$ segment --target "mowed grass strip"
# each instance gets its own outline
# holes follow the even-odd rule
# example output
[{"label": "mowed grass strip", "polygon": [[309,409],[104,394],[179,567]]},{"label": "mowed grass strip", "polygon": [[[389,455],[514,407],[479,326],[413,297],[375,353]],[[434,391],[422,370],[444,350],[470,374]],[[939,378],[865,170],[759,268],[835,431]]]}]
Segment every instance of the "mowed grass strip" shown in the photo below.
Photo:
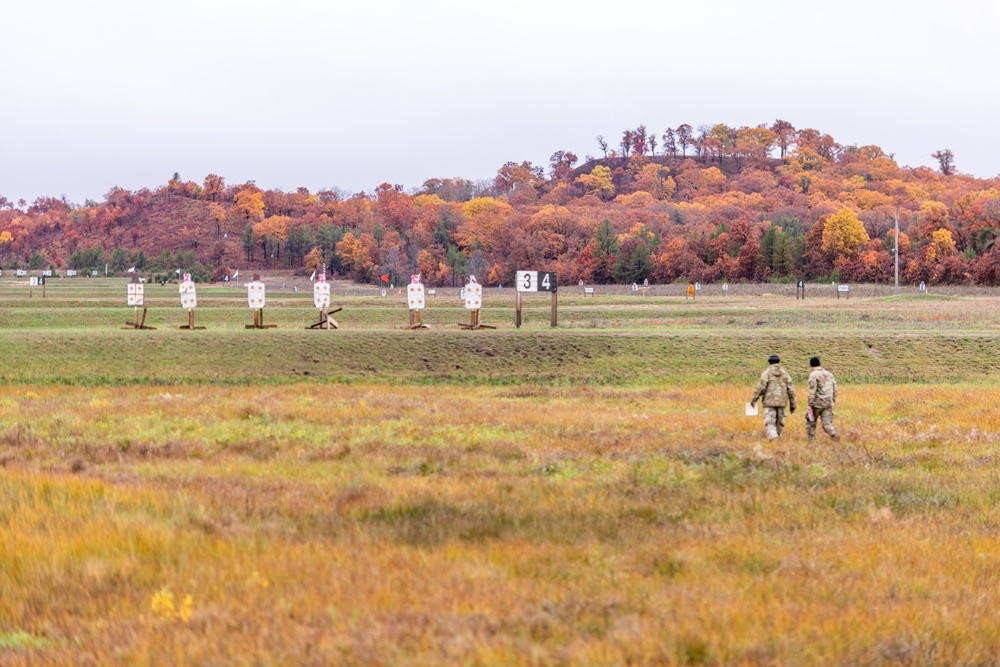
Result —
[{"label": "mowed grass strip", "polygon": [[201,331],[38,331],[24,332],[0,331],[0,384],[131,385],[154,384],[285,384],[295,382],[367,382],[452,385],[511,384],[626,386],[682,382],[708,384],[756,381],[771,354],[776,352],[800,383],[808,377],[808,358],[817,354],[842,382],[873,383],[996,382],[1000,371],[997,335],[991,333],[941,334],[937,335],[821,332],[799,333],[778,332],[622,333],[571,331],[334,331],[277,330]]},{"label": "mowed grass strip", "polygon": [[[832,329],[860,332],[1000,332],[1000,299],[976,291],[977,296],[959,297],[912,294],[878,298],[796,300],[790,295],[709,296],[693,301],[673,296],[604,295],[586,300],[572,291],[559,296],[559,324],[561,328],[642,331],[811,331]],[[125,280],[96,279],[92,282],[54,281],[43,299],[37,287],[29,300],[27,288],[2,279],[0,283],[0,329],[116,329],[134,314],[126,305]],[[332,297],[332,306],[345,308],[335,316],[345,329],[390,329],[408,323],[406,296],[393,289],[383,299],[376,288],[338,287]],[[199,285],[196,322],[215,330],[241,329],[254,318],[247,305],[245,288]],[[264,319],[269,323],[299,330],[319,320],[313,305],[309,282],[300,290],[269,288]],[[180,306],[176,285],[145,285],[146,324],[162,329],[174,329],[187,322],[187,314]],[[456,289],[440,288],[441,296],[427,298],[422,320],[435,328],[455,329],[470,318]],[[514,292],[509,290],[488,292],[484,300],[482,322],[506,328],[514,327]],[[524,295],[522,327],[527,330],[547,330],[550,322],[550,297],[543,295]],[[345,295],[358,289],[370,290],[370,296]]]},{"label": "mowed grass strip", "polygon": [[740,415],[750,386],[631,388],[350,386],[342,385],[237,388],[198,386],[113,388],[3,387],[0,393],[0,638],[0,660],[10,663],[205,664],[221,658],[237,663],[502,664],[533,662],[620,664],[897,664],[918,655],[925,664],[989,664],[997,661],[1000,638],[991,614],[1000,594],[996,465],[1000,455],[1000,388],[977,386],[857,386],[844,383],[836,416],[844,441],[807,443],[798,412],[780,443],[767,443],[758,420]]}]

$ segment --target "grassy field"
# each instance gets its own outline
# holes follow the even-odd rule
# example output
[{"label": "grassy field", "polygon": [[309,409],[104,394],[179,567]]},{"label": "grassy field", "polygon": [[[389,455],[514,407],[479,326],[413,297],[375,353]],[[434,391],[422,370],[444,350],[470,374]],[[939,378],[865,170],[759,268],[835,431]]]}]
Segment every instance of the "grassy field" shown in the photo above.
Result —
[{"label": "grassy field", "polygon": [[[468,318],[453,294],[424,311],[432,331],[399,331],[407,315],[403,299],[343,295],[340,332],[304,331],[314,314],[308,294],[269,296],[268,317],[279,329],[245,331],[251,316],[239,290],[199,288],[198,332],[178,331],[184,317],[172,287],[151,289],[147,298],[155,331],[124,331],[123,282],[99,281],[29,299],[4,277],[0,295],[0,664],[164,665],[283,664],[984,665],[1000,663],[1000,473],[999,297],[979,294],[805,300],[757,295],[704,298],[693,304],[674,296],[560,297],[560,328],[549,329],[547,298],[530,300],[525,328],[513,329],[513,298],[501,297],[482,316],[499,330],[463,333],[455,324]],[[783,440],[768,444],[759,421],[741,414],[772,351],[783,356],[803,399],[808,356],[819,353],[841,383],[836,420],[843,440],[807,442],[800,413],[792,415]]]}]

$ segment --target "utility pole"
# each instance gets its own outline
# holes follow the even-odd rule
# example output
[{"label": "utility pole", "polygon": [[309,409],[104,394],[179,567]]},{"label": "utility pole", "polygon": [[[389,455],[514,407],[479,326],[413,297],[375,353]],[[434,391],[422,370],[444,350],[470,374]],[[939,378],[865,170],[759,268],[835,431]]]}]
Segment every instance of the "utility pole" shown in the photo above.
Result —
[{"label": "utility pole", "polygon": [[895,294],[899,293],[899,231],[898,220],[898,208],[895,215],[894,244],[895,242],[894,255],[895,287]]}]

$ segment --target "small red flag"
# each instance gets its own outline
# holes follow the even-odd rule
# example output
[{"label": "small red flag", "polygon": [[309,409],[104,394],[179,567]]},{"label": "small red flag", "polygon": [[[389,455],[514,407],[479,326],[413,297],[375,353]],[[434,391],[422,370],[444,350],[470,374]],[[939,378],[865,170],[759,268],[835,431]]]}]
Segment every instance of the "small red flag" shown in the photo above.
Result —
[{"label": "small red flag", "polygon": [[388,283],[389,282],[390,274],[386,273],[381,276],[381,280],[384,282]]}]

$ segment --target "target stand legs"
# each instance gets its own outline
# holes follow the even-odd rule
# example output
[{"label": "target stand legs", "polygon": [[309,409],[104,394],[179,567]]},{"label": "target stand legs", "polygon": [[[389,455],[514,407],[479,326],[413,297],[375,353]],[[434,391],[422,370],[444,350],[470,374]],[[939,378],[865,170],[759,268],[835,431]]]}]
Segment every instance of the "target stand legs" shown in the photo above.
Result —
[{"label": "target stand legs", "polygon": [[151,330],[155,330],[155,327],[147,326],[144,324],[146,317],[147,309],[143,307],[141,318],[139,317],[138,307],[135,307],[134,312],[134,317],[132,321],[126,320],[125,325],[122,329],[133,329],[138,330],[142,329]]},{"label": "target stand legs", "polygon": [[207,327],[201,326],[195,326],[194,310],[189,308],[188,313],[188,324],[180,326],[179,329],[186,330],[204,329]]},{"label": "target stand legs", "polygon": [[344,309],[340,307],[328,312],[325,308],[320,309],[320,320],[306,328],[309,329],[324,329],[328,330],[333,329],[340,329],[337,321],[330,316]]},{"label": "target stand legs", "polygon": [[480,321],[480,310],[476,310],[470,311],[471,317],[469,324],[461,323],[457,324],[464,330],[496,329],[496,326],[482,324]]},{"label": "target stand legs", "polygon": [[263,307],[259,309],[254,309],[254,323],[250,325],[245,325],[245,329],[257,329],[276,328],[278,325],[264,325],[264,312]]},{"label": "target stand legs", "polygon": [[409,324],[404,328],[412,330],[423,329],[428,329],[431,327],[421,321],[421,311],[412,309],[409,312]]}]

